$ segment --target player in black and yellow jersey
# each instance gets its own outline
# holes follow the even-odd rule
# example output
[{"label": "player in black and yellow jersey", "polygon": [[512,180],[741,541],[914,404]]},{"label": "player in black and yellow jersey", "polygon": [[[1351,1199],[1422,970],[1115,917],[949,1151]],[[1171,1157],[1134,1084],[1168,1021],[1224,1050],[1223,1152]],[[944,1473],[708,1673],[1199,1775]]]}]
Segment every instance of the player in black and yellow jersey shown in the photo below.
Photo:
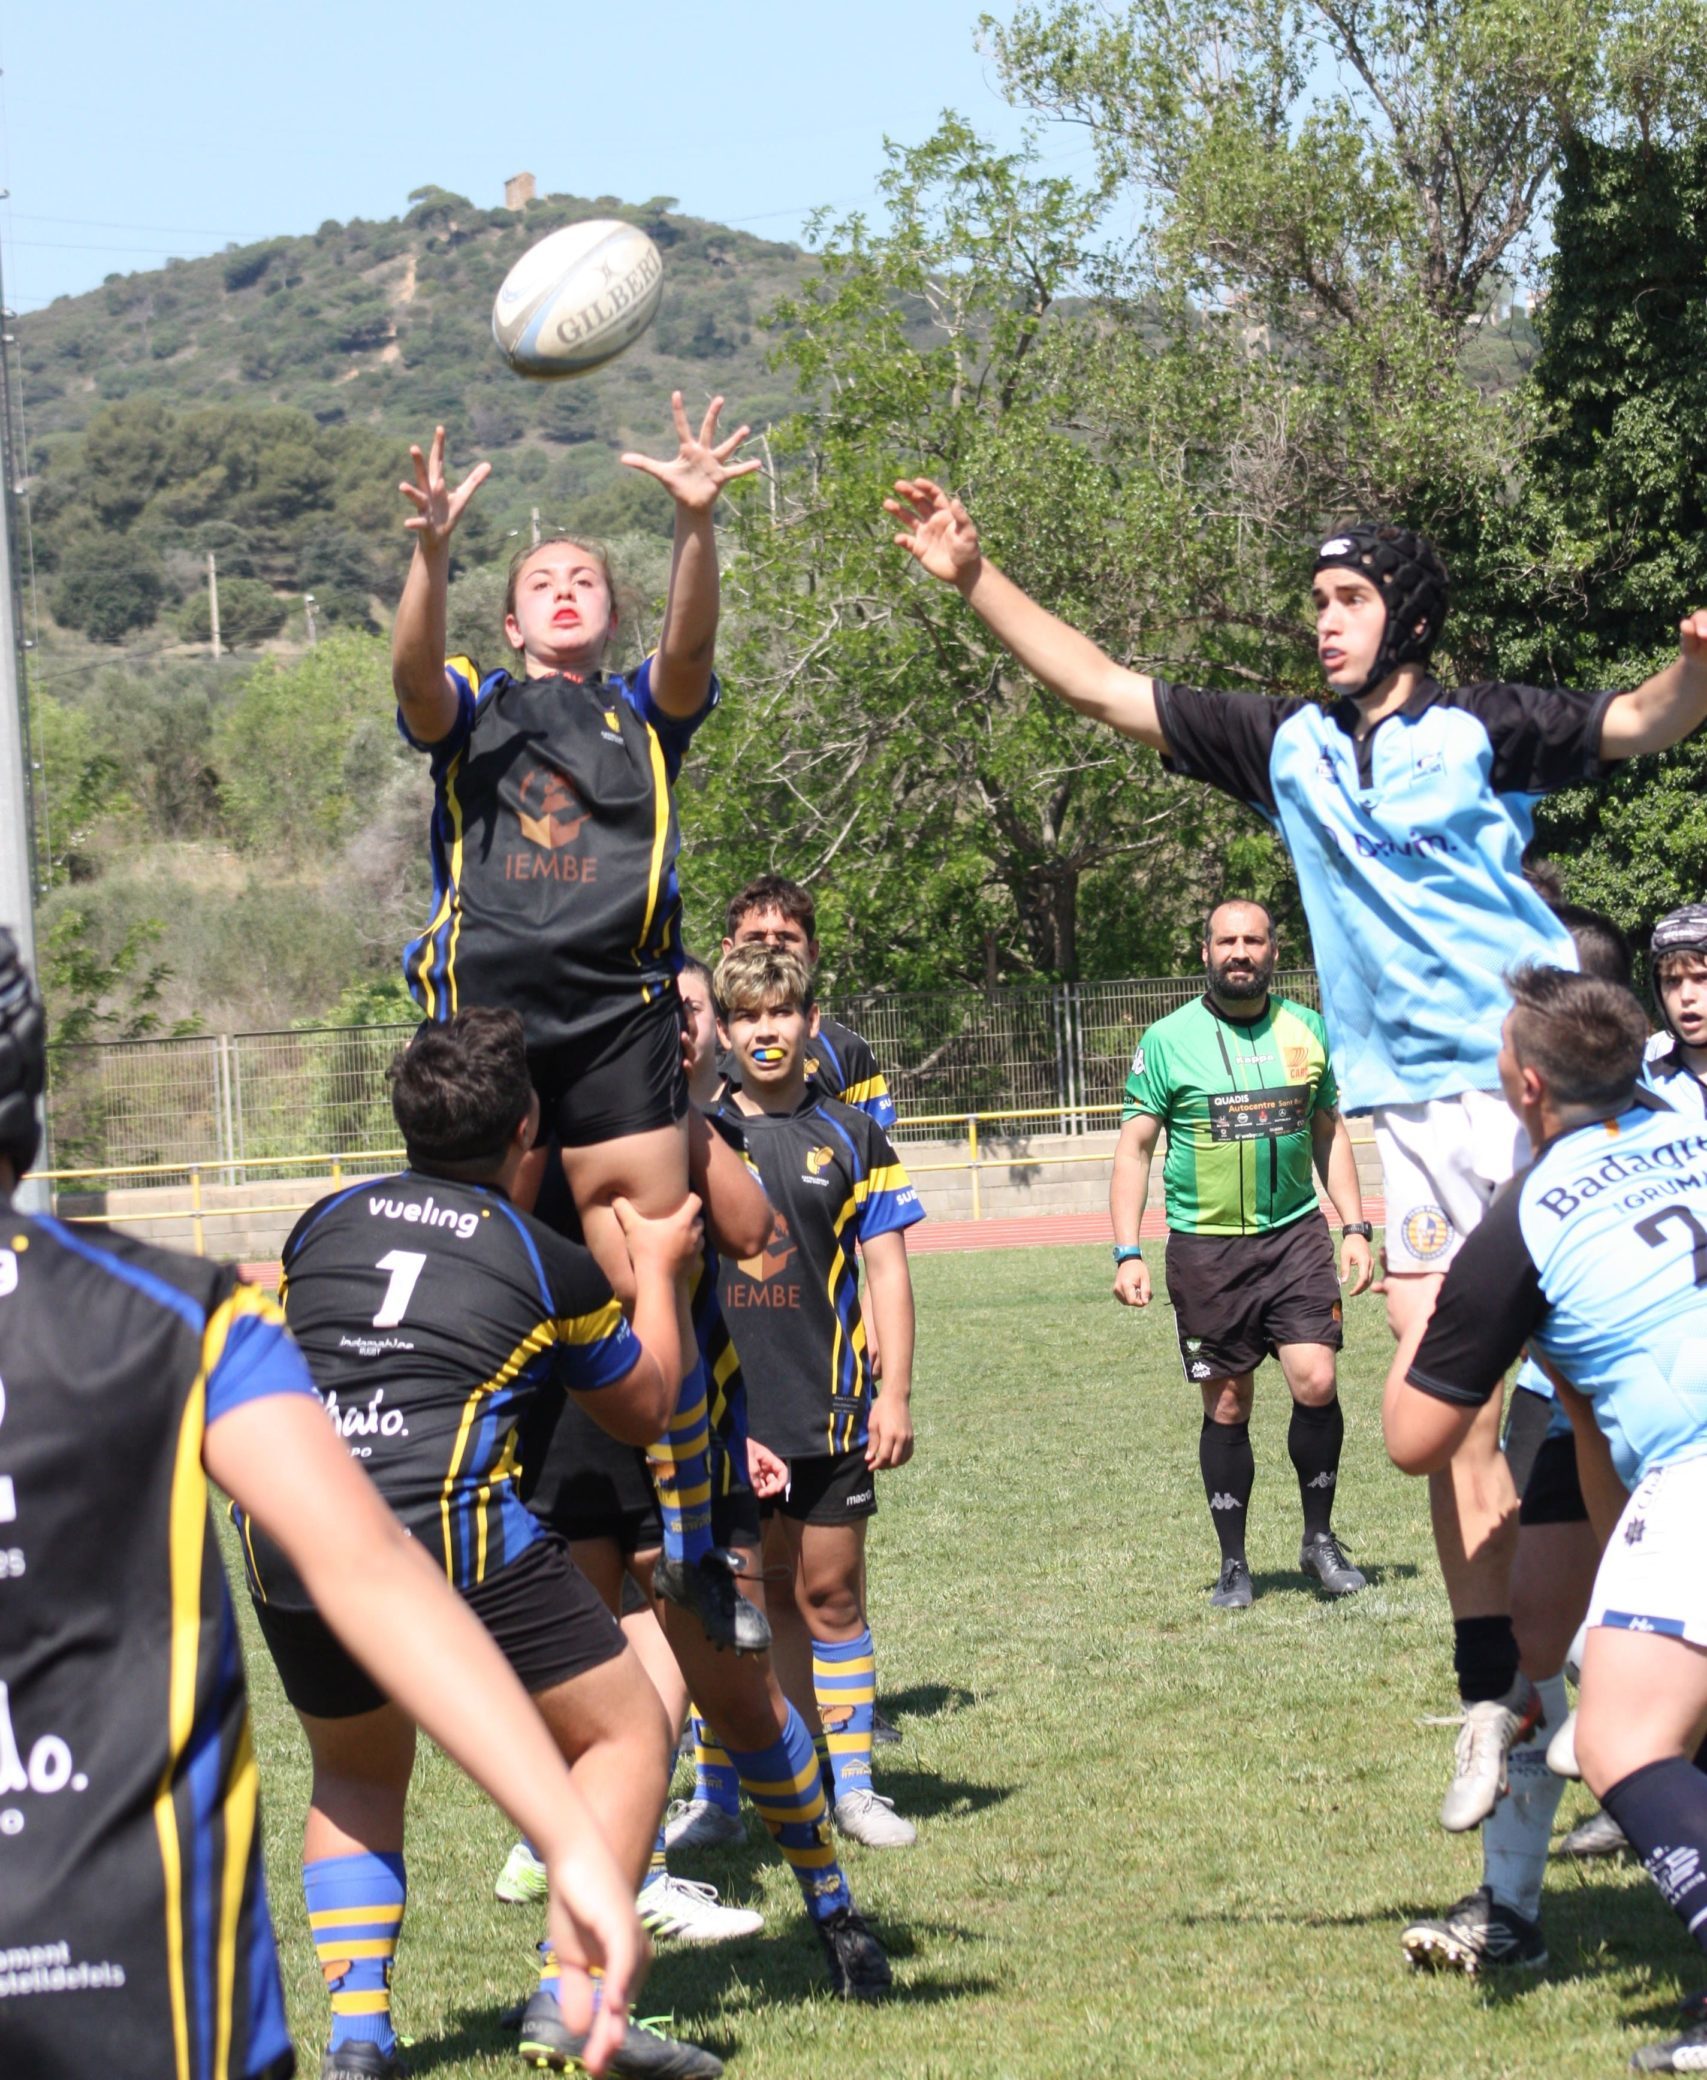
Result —
[{"label": "player in black and yellow jersey", "polygon": [[[538,1115],[517,1014],[474,1008],[422,1029],[391,1069],[393,1107],[411,1162],[403,1174],[340,1192],[306,1212],[284,1248],[284,1305],[333,1425],[415,1539],[491,1632],[568,1759],[618,1861],[638,1887],[665,1798],[671,1740],[657,1696],[612,1618],[556,1539],[515,1495],[514,1425],[534,1394],[569,1390],[630,1444],[647,1441],[663,1427],[683,1373],[676,1294],[699,1250],[696,1199],[665,1220],[646,1220],[618,1201],[637,1287],[631,1328],[592,1256],[516,1210],[507,1192],[532,1143]],[[413,1727],[337,1646],[306,1587],[257,1527],[240,1524],[258,1622],[309,1741],[315,1775],[304,1841],[304,1892],[334,2014],[328,2074],[357,2075],[394,2070],[389,1975],[405,1904],[404,1806],[414,1753]],[[556,2011],[551,1957],[539,1992],[527,2005],[522,2052],[560,2067],[574,2053]],[[636,2030],[616,2058],[617,2072],[653,2071],[658,2057]],[[719,2062],[689,2046],[671,2046],[673,2075],[713,2075]]]},{"label": "player in black and yellow jersey", "polygon": [[[329,1609],[341,1644],[548,1848],[561,1954],[605,1966],[608,2005],[586,2053],[598,2065],[617,2041],[645,1948],[624,1880],[538,1716],[488,1638],[339,1446],[275,1305],[220,1266],[12,1209],[9,1195],[34,1158],[43,1063],[41,1010],[9,934],[0,931],[0,1757],[0,2065],[9,2080],[112,2074],[131,2080],[282,2080],[294,2070],[262,1873],[256,1773],[234,1619],[208,1512],[208,1476],[251,1509]],[[570,1992],[576,2031],[592,2023],[591,1989],[578,1962]]]},{"label": "player in black and yellow jersey", "polygon": [[[812,972],[818,968],[821,950],[816,933],[816,904],[809,889],[778,874],[765,873],[750,882],[728,901],[722,951],[726,954],[739,945],[771,945],[795,953]],[[868,1114],[886,1131],[895,1124],[896,1110],[888,1084],[867,1039],[853,1029],[821,1012],[807,1057],[808,1073],[821,1095],[836,1098]],[[733,1075],[733,1063],[725,1059],[725,1075]]]},{"label": "player in black and yellow jersey", "polygon": [[[625,1197],[646,1216],[670,1214],[688,1193],[690,1168],[676,975],[681,953],[674,781],[691,737],[719,698],[712,665],[720,599],[712,510],[725,484],[759,466],[733,459],[747,429],[718,440],[719,398],[695,433],[677,394],[672,403],[680,450],[669,462],[622,458],[662,482],[676,503],[676,534],[669,593],[657,648],[631,675],[606,675],[604,662],[618,623],[611,574],[602,552],[572,537],[555,537],[523,550],[511,565],[503,632],[521,665],[483,673],[468,659],[444,657],[451,537],[469,498],[489,471],[479,464],[453,493],[445,484],[443,428],[402,489],[414,507],[415,551],[393,629],[393,678],[404,737],[430,756],[436,798],[432,826],[434,913],[404,954],[406,977],[428,1020],[443,1020],[468,1003],[516,1009],[524,1020],[530,1074],[541,1101],[540,1147],[517,1181],[521,1204],[533,1203],[549,1142],[557,1146],[592,1252],[625,1302],[632,1280],[613,1202]],[[666,1529],[664,1592],[678,1596],[725,1645],[729,1596],[717,1583],[709,1528],[691,1522]],[[704,1484],[705,1421],[690,1408],[678,1411],[660,1446],[688,1490]],[[724,1235],[727,1246],[757,1247],[754,1236]]]},{"label": "player in black and yellow jersey", "polygon": [[[678,1609],[656,1601],[622,1620],[679,1731],[692,1693],[731,1778],[744,1787],[800,1885],[809,1918],[824,1950],[833,1989],[844,1998],[876,1999],[889,1992],[891,1978],[885,1952],[857,1910],[828,1835],[828,1812],[811,1733],[778,1684],[767,1656],[726,1656]],[[556,1410],[538,1403],[521,1432],[522,1493],[542,1518],[569,1541],[571,1552],[613,1611],[621,1608],[625,1587],[652,1593],[662,1526],[644,1457],[601,1433],[572,1402]],[[748,1440],[744,1380],[721,1312],[717,1253],[708,1248],[695,1283],[692,1304],[698,1362],[682,1391],[706,1399],[712,1436],[710,1509],[714,1538],[734,1555],[733,1579],[762,1608],[764,1592],[758,1569],[760,1514],[748,1462],[757,1462],[764,1492],[780,1492],[788,1472],[782,1461]],[[649,1932],[711,1942],[758,1930],[761,1917],[719,1905],[711,1888],[681,1880],[670,1873],[665,1832],[660,1830],[639,1908]],[[688,1019],[690,1091],[697,1105],[713,1101],[720,1089],[710,971],[690,957],[679,978]],[[544,1877],[527,1843],[516,1844],[499,1880],[500,1898],[531,1897]],[[763,1193],[750,1169],[713,1166],[710,1191]],[[573,1205],[541,1196],[540,1213],[573,1222]],[[741,1123],[724,1116],[718,1129],[745,1145]],[[727,1839],[745,1835],[737,1818]]]},{"label": "player in black and yellow jersey", "polygon": [[[917,1197],[881,1128],[865,1113],[814,1092],[805,1065],[816,1020],[810,975],[794,953],[753,945],[725,954],[716,975],[718,1006],[742,1079],[724,1103],[746,1134],[748,1152],[778,1213],[776,1234],[761,1253],[722,1263],[721,1296],[747,1384],[753,1433],[790,1462],[790,1488],[771,1508],[766,1543],[767,1572],[792,1584],[792,1603],[812,1643],[810,1688],[785,1664],[784,1683],[803,1713],[812,1705],[824,1729],[839,1828],[870,1846],[904,1846],[915,1833],[871,1787],[874,1657],[862,1592],[865,1521],[876,1509],[876,1473],[906,1463],[914,1451],[910,1409],[913,1309],[904,1230],[923,1217]],[[856,1247],[862,1254],[885,1362],[881,1394],[874,1394],[860,1296]]]}]

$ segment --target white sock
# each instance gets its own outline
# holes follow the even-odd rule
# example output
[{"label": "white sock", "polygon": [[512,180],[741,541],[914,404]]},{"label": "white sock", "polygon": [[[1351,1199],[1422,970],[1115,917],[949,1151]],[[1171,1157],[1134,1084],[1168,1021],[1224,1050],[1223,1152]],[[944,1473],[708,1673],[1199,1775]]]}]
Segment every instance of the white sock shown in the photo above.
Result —
[{"label": "white sock", "polygon": [[1539,1920],[1541,1889],[1550,1846],[1551,1828],[1565,1782],[1547,1768],[1546,1751],[1552,1735],[1563,1722],[1568,1706],[1563,1672],[1536,1683],[1543,1705],[1543,1719],[1534,1733],[1511,1751],[1508,1761],[1510,1789],[1483,1826],[1483,1881],[1498,1900],[1531,1921]]}]

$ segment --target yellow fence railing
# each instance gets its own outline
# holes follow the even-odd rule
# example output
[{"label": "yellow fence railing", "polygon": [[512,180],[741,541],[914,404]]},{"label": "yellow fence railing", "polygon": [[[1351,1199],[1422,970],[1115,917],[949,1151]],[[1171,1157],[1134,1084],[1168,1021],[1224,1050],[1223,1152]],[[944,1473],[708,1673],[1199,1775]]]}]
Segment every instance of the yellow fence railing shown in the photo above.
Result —
[{"label": "yellow fence railing", "polygon": [[[396,1147],[285,1157],[270,1156],[191,1163],[166,1162],[56,1169],[34,1173],[35,1180],[52,1188],[56,1210],[70,1222],[110,1220],[125,1227],[188,1222],[195,1253],[206,1254],[208,1222],[237,1222],[301,1212],[318,1192],[395,1169],[406,1159],[404,1149]],[[983,1219],[983,1175],[1022,1162],[1029,1169],[1108,1166],[1111,1154],[1105,1138],[1092,1148],[1078,1152],[1028,1148],[1022,1153],[999,1144],[1039,1133],[1105,1133],[1117,1125],[1121,1106],[1112,1103],[907,1116],[898,1123],[903,1159],[911,1176],[966,1174],[969,1182],[971,1219]],[[269,1202],[230,1199],[220,1204],[212,1195],[241,1186],[243,1172],[273,1172],[266,1180],[290,1188],[279,1172],[298,1173],[310,1190],[296,1197]],[[125,1203],[96,1213],[62,1210],[61,1200],[157,1189],[175,1202],[162,1208]],[[925,1159],[913,1157],[909,1144],[934,1129],[943,1141],[962,1140],[965,1153]],[[1371,1141],[1368,1121],[1353,1121],[1353,1143]]]}]

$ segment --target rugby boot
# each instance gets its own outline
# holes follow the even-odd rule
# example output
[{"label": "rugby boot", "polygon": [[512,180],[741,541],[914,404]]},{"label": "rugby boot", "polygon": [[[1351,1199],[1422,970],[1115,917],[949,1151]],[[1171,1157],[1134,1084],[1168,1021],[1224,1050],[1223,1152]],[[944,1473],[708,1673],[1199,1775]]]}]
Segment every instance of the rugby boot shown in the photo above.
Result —
[{"label": "rugby boot", "polygon": [[1479,1827],[1508,1789],[1507,1757],[1511,1749],[1528,1738],[1542,1720],[1542,1701],[1531,1680],[1519,1672],[1505,1696],[1466,1705],[1455,1749],[1454,1777],[1441,1807],[1441,1826],[1449,1832],[1464,1832]]},{"label": "rugby boot", "polygon": [[1533,1922],[1496,1899],[1486,1885],[1452,1905],[1439,1919],[1420,1919],[1405,1927],[1400,1938],[1407,1959],[1416,1969],[1454,1970],[1474,1978],[1491,1969],[1538,1970],[1546,1966],[1548,1955],[1538,1922]]},{"label": "rugby boot", "polygon": [[1630,2063],[1634,2071],[1674,2073],[1707,2071],[1707,1993],[1698,1993],[1687,1998],[1681,2005],[1681,2016],[1685,2026],[1678,2036],[1659,2044],[1641,2047],[1633,2054]]},{"label": "rugby boot", "polygon": [[770,1650],[772,1634],[762,1610],[738,1593],[734,1577],[744,1570],[740,1555],[723,1548],[715,1548],[693,1564],[660,1555],[653,1567],[654,1594],[689,1612],[700,1624],[710,1642],[717,1647],[731,1647],[739,1654],[757,1654]]},{"label": "rugby boot", "polygon": [[1628,1838],[1615,1820],[1603,1810],[1598,1810],[1569,1831],[1563,1838],[1554,1853],[1559,1856],[1575,1859],[1587,1859],[1632,1854]]},{"label": "rugby boot", "polygon": [[711,1800],[695,1798],[674,1803],[665,1821],[664,1834],[666,1849],[695,1851],[719,1847],[745,1840],[746,1826],[738,1813],[732,1814]]},{"label": "rugby boot", "polygon": [[893,1990],[890,1964],[882,1945],[856,1907],[849,1905],[813,1925],[825,1952],[832,1990],[839,1998],[874,2002]]},{"label": "rugby boot", "polygon": [[407,2070],[394,2053],[385,2051],[373,2041],[350,2039],[337,2048],[328,2048],[323,2055],[319,2080],[402,2080]]},{"label": "rugby boot", "polygon": [[833,1802],[833,1820],[840,1833],[869,1847],[877,1848],[913,1846],[917,1840],[917,1832],[912,1823],[894,1811],[894,1801],[867,1787],[848,1792]]},{"label": "rugby boot", "polygon": [[1300,1567],[1305,1573],[1314,1575],[1323,1590],[1331,1597],[1342,1597],[1356,1593],[1367,1586],[1367,1577],[1349,1561],[1332,1531],[1324,1531],[1305,1538],[1300,1551]]},{"label": "rugby boot", "polygon": [[[617,2080],[718,2080],[723,2071],[722,2060],[700,2047],[673,2039],[655,2026],[664,2017],[628,2023],[623,2040],[605,2068]],[[587,2036],[567,2028],[556,1995],[541,1987],[528,2000],[522,2014],[518,2052],[523,2063],[538,2070],[564,2071],[578,2067]]]},{"label": "rugby boot", "polygon": [[512,1846],[494,1885],[494,1895],[500,1902],[517,1905],[535,1905],[544,1903],[549,1897],[550,1888],[546,1867],[525,1841],[518,1840]]},{"label": "rugby boot", "polygon": [[874,1706],[872,1728],[873,1745],[897,1745],[902,1742],[903,1736],[898,1726],[886,1716],[880,1706]]},{"label": "rugby boot", "polygon": [[643,1886],[637,1899],[637,1910],[644,1927],[655,1937],[673,1938],[692,1943],[708,1944],[734,1940],[757,1933],[764,1927],[763,1916],[754,1910],[725,1906],[712,1885],[684,1879],[666,1871]]},{"label": "rugby boot", "polygon": [[1244,1609],[1250,1607],[1253,1599],[1253,1586],[1246,1561],[1239,1558],[1229,1558],[1223,1565],[1217,1585],[1210,1597],[1211,1606],[1223,1609]]}]

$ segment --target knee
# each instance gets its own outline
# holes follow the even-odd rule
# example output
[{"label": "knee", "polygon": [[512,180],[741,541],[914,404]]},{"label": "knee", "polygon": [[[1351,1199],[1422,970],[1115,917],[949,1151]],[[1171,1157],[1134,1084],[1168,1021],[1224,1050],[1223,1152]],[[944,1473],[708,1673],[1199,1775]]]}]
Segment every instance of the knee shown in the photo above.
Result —
[{"label": "knee", "polygon": [[1324,1350],[1321,1361],[1309,1361],[1301,1368],[1297,1368],[1288,1383],[1294,1402],[1308,1409],[1324,1409],[1332,1405],[1337,1397],[1337,1375],[1331,1352]]},{"label": "knee", "polygon": [[839,1582],[832,1584],[803,1584],[800,1597],[802,1614],[815,1638],[833,1638],[851,1635],[859,1630],[863,1622],[863,1614],[857,1592],[853,1585]]}]

